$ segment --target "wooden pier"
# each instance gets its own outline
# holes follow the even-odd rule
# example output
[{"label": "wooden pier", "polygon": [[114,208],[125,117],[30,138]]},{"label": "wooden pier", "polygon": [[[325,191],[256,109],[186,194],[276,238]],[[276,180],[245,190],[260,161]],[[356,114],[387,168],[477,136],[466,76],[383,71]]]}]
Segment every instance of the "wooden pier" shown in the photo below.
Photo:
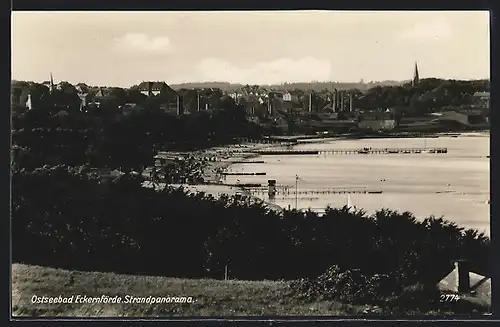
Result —
[{"label": "wooden pier", "polygon": [[[380,194],[384,193],[380,190],[372,190],[349,188],[334,188],[324,189],[302,190],[298,189],[297,191],[291,188],[287,189],[281,187],[276,189],[275,196],[282,196],[297,195],[318,195],[341,194]],[[268,190],[264,188],[258,189],[251,189],[247,190],[250,194],[255,195],[264,195],[268,194]]]},{"label": "wooden pier", "polygon": [[266,174],[266,172],[229,172],[222,172],[221,175],[232,176],[265,176]]},{"label": "wooden pier", "polygon": [[235,161],[230,161],[231,164],[250,164],[265,163],[265,161],[261,160],[247,161],[241,160],[237,160]]},{"label": "wooden pier", "polygon": [[328,154],[339,155],[362,154],[368,155],[369,154],[447,154],[447,148],[363,148],[359,149],[349,149],[309,150],[270,149],[260,150],[253,150],[250,152],[262,155],[315,155]]}]

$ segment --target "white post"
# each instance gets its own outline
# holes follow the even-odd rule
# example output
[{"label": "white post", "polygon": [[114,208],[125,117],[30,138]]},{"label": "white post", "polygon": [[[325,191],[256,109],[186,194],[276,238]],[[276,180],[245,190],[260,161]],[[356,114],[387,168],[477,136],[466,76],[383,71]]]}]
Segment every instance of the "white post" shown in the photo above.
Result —
[{"label": "white post", "polygon": [[296,175],[296,187],[295,202],[295,208],[297,211],[298,207],[298,175]]},{"label": "white post", "polygon": [[225,280],[228,280],[228,266],[226,263],[225,268]]}]

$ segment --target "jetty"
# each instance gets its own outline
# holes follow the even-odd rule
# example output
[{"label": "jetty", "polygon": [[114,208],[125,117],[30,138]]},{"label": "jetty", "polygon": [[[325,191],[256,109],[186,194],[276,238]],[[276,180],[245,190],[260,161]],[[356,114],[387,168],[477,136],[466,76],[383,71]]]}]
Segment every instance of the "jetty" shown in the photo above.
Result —
[{"label": "jetty", "polygon": [[332,149],[324,150],[320,149],[312,150],[302,150],[280,149],[261,149],[251,150],[250,152],[262,155],[319,155],[323,154],[336,155],[364,154],[364,155],[375,154],[445,154],[448,152],[447,148],[360,148],[355,149]]},{"label": "jetty", "polygon": [[266,172],[222,172],[221,175],[232,176],[265,176],[266,174]]},{"label": "jetty", "polygon": [[233,161],[228,161],[232,164],[250,164],[265,163],[265,161],[261,160],[246,161],[242,160],[235,160]]},{"label": "jetty", "polygon": [[[380,190],[372,190],[349,188],[340,188],[318,189],[306,189],[302,190],[288,189],[281,187],[276,189],[275,195],[281,196],[296,195],[318,195],[341,194],[381,194],[384,192]],[[268,189],[264,188],[258,189],[251,189],[247,191],[253,195],[264,195],[268,193]]]}]

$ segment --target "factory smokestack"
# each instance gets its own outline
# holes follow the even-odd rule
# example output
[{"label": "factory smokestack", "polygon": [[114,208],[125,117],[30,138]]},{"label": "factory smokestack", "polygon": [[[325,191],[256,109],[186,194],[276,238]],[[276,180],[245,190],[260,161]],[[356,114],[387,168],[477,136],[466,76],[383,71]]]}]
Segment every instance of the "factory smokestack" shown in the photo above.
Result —
[{"label": "factory smokestack", "polygon": [[272,115],[272,110],[271,101],[272,97],[271,99],[272,95],[270,93],[268,96],[268,114],[271,115]]},{"label": "factory smokestack", "polygon": [[312,112],[312,91],[309,95],[309,112]]},{"label": "factory smokestack", "polygon": [[337,112],[338,112],[339,104],[339,94],[337,89],[334,89],[334,111]]},{"label": "factory smokestack", "polygon": [[345,110],[344,103],[345,105],[344,100],[344,95],[345,95],[343,91],[341,91],[340,94],[340,111],[342,111],[342,112]]},{"label": "factory smokestack", "polygon": [[336,96],[335,92],[332,92],[332,108],[335,113],[336,111]]}]

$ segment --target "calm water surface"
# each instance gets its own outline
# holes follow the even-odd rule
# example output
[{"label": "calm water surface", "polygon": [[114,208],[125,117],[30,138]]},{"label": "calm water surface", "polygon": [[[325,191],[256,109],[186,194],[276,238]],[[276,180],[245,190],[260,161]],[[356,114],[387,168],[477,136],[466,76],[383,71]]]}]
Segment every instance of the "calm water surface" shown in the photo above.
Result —
[{"label": "calm water surface", "polygon": [[[344,188],[384,192],[380,194],[350,194],[351,204],[370,213],[382,208],[413,212],[417,218],[422,219],[431,215],[440,216],[453,221],[464,227],[477,229],[489,235],[490,206],[488,202],[490,197],[489,160],[489,134],[475,134],[464,134],[456,138],[443,136],[438,138],[396,139],[336,140],[325,143],[313,143],[296,145],[293,149],[316,149],[355,148],[370,147],[374,148],[443,147],[448,148],[448,154],[413,154],[369,155],[331,155],[263,156],[264,164],[243,164],[233,165],[229,170],[233,172],[266,172],[267,176],[228,176],[226,183],[258,183],[267,184],[267,179],[276,179],[279,187],[288,187],[291,191],[295,191],[295,175],[299,176],[298,191],[308,191]],[[340,207],[347,203],[347,194],[324,194],[311,193],[298,195],[298,208],[323,209],[327,206]],[[295,195],[278,194],[273,202],[284,207],[295,207]],[[261,197],[269,202],[265,191]]]}]

